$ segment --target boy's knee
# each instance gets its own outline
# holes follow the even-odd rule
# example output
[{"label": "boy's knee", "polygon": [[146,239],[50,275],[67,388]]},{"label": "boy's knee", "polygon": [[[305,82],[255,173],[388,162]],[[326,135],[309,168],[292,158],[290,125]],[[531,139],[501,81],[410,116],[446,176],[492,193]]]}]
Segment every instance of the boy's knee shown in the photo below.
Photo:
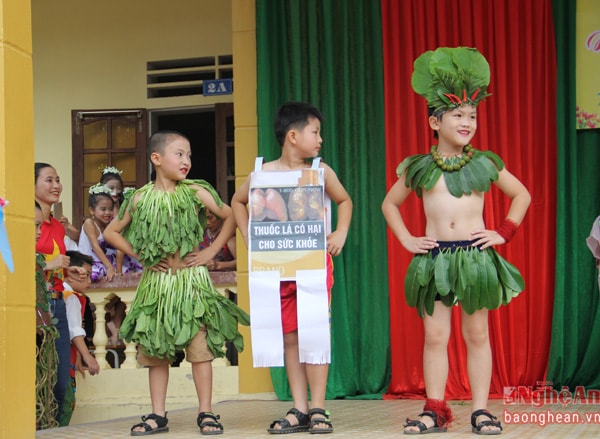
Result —
[{"label": "boy's knee", "polygon": [[450,330],[443,328],[438,327],[434,328],[427,328],[425,332],[425,344],[429,346],[437,346],[442,345],[446,346],[448,344],[450,336]]},{"label": "boy's knee", "polygon": [[489,332],[487,326],[483,327],[478,326],[474,327],[469,326],[463,328],[463,337],[467,345],[476,346],[481,346],[489,344]]}]

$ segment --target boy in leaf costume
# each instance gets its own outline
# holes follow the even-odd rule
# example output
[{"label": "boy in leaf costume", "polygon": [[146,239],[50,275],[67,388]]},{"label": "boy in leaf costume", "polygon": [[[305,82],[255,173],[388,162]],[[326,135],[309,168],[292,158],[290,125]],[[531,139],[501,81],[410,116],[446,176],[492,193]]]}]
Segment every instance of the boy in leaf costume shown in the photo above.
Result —
[{"label": "boy in leaf costume", "polygon": [[[489,65],[483,56],[474,48],[458,47],[425,52],[415,61],[412,83],[414,91],[427,99],[429,110],[428,122],[439,142],[428,153],[407,157],[397,168],[398,181],[391,187],[382,204],[383,213],[392,231],[406,249],[415,255],[408,269],[405,281],[405,291],[408,304],[416,308],[423,319],[425,331],[424,372],[427,400],[418,420],[407,419],[404,432],[409,435],[445,431],[452,418],[451,411],[444,399],[448,368],[447,344],[450,334],[452,306],[458,303],[462,308],[463,333],[469,356],[468,369],[472,393],[472,432],[479,434],[501,434],[501,423],[486,410],[491,378],[492,361],[488,330],[488,311],[507,303],[524,289],[524,282],[516,268],[501,257],[492,246],[508,243],[523,219],[531,200],[529,193],[522,183],[506,169],[501,159],[491,151],[477,151],[470,144],[477,127],[477,104],[486,97],[490,74]],[[492,182],[512,200],[506,219],[495,231],[486,229],[483,219],[484,193],[490,189]],[[427,222],[424,236],[412,235],[405,225],[398,208],[413,191],[422,198]]]},{"label": "boy in leaf costume", "polygon": [[[197,421],[201,434],[221,434],[223,427],[211,410],[212,388],[212,359],[225,356],[224,343],[231,340],[239,351],[243,350],[243,339],[237,328],[238,324],[249,325],[248,315],[214,288],[206,266],[223,246],[227,238],[236,229],[230,207],[223,204],[215,190],[205,181],[185,180],[191,166],[191,150],[189,140],[180,133],[173,131],[160,131],[151,136],[148,143],[149,156],[156,172],[156,180],[127,195],[117,218],[111,222],[105,231],[105,239],[116,248],[137,259],[143,264],[144,270],[130,309],[120,328],[120,338],[138,343],[138,363],[149,368],[149,382],[153,413],[142,418],[142,422],[131,427],[131,435],[136,436],[168,431],[165,405],[170,363],[175,359],[177,351],[186,349],[186,359],[192,363],[192,373],[199,398],[199,412]],[[202,239],[207,209],[224,218],[223,233],[218,236],[210,247],[201,251],[194,250]]]}]

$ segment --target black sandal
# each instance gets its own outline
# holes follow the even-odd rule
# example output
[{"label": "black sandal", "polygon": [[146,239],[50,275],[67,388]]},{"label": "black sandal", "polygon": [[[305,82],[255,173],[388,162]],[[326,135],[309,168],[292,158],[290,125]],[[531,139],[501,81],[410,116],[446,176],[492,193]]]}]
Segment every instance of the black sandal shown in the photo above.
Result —
[{"label": "black sandal", "polygon": [[[203,435],[218,435],[223,434],[223,426],[219,421],[220,417],[219,415],[215,415],[211,412],[199,412],[197,419],[197,424],[200,429],[200,433]],[[218,429],[216,430],[203,430],[207,427],[213,427]],[[207,418],[213,421],[202,421]]]},{"label": "black sandal", "polygon": [[[310,418],[307,414],[301,412],[295,408],[291,408],[285,415],[291,414],[295,416],[299,424],[293,425],[291,424],[288,419],[284,418],[277,419],[272,422],[266,432],[273,434],[286,434],[293,433],[304,432],[308,431]],[[280,428],[273,428],[279,423]]]},{"label": "black sandal", "polygon": [[[330,414],[328,411],[318,408],[310,409],[308,414],[310,418],[310,425],[308,430],[310,434],[328,434],[333,432],[333,427],[332,423],[329,418]],[[319,428],[315,427],[319,424],[325,424],[329,427],[323,428]],[[314,415],[320,415],[324,417],[313,418]]]},{"label": "black sandal", "polygon": [[[479,409],[472,413],[471,418],[472,432],[479,435],[497,435],[501,434],[503,429],[500,421],[487,410],[483,409]],[[476,423],[477,417],[484,415],[490,419]],[[483,427],[495,427],[500,428],[497,430],[482,430]]]},{"label": "black sandal", "polygon": [[[429,427],[420,420],[411,420],[407,417],[404,426],[405,429],[403,433],[407,435],[413,435],[434,433],[445,432],[447,431],[446,420],[440,416],[439,419],[437,414],[433,411],[424,411],[417,416],[420,417],[427,416],[433,419],[434,425],[431,427]],[[406,430],[407,427],[418,427],[419,431]]]},{"label": "black sandal", "polygon": [[[167,427],[168,421],[167,416],[166,418],[167,412],[164,417],[153,413],[146,416],[141,417],[142,422],[132,426],[130,434],[132,436],[138,436],[149,435],[159,433],[168,432],[170,427]],[[158,427],[154,428],[147,423],[146,420],[154,420],[156,423]],[[141,427],[146,431],[134,431],[134,429]]]}]

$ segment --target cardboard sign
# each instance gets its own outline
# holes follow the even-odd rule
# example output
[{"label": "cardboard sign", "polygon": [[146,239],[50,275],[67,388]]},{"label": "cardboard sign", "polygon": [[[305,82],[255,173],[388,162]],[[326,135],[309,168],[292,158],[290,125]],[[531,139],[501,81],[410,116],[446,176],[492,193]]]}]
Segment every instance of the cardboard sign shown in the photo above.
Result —
[{"label": "cardboard sign", "polygon": [[250,216],[248,235],[249,239],[249,271],[279,271],[282,280],[295,280],[297,270],[316,270],[325,269],[326,245],[326,212],[322,169],[304,169],[297,171],[262,171],[251,176],[249,200]]}]

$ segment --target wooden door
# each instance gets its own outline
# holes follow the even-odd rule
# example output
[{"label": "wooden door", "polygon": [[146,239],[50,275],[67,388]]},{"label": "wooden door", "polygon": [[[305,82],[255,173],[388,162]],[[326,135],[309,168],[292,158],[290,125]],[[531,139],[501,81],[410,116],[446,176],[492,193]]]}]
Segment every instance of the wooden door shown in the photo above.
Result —
[{"label": "wooden door", "polygon": [[235,163],[234,132],[233,103],[215,104],[215,118],[216,160],[216,189],[221,195],[224,202],[229,204],[235,191]]},{"label": "wooden door", "polygon": [[72,223],[77,227],[81,227],[83,220],[88,213],[88,191],[89,187],[99,182],[104,167],[113,166],[123,171],[121,175],[125,187],[140,187],[148,181],[148,175],[149,165],[146,152],[147,132],[147,113],[145,109],[132,109],[130,110],[72,110],[72,142],[73,214]]}]

